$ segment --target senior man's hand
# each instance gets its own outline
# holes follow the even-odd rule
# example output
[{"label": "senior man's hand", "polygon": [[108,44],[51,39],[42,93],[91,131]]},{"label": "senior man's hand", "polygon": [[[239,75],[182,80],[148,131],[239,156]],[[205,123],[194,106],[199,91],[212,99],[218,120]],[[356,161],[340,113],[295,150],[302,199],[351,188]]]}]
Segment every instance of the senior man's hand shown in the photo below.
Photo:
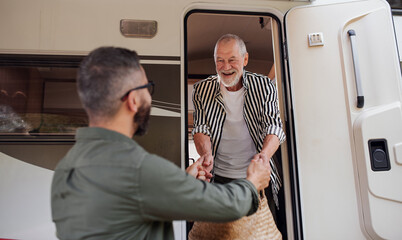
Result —
[{"label": "senior man's hand", "polygon": [[210,173],[213,167],[213,163],[214,159],[211,153],[207,153],[203,155],[200,158],[201,161],[202,159],[202,165],[208,173]]},{"label": "senior man's hand", "polygon": [[212,174],[202,165],[204,161],[202,158],[199,158],[198,160],[186,169],[186,172],[191,175],[200,180],[202,180],[210,182],[211,177],[212,179]]}]

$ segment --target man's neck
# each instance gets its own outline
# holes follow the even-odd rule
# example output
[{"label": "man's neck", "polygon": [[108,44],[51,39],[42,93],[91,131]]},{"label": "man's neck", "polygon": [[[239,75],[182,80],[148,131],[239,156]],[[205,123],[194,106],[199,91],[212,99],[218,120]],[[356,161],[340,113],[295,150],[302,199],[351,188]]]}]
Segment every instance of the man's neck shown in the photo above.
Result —
[{"label": "man's neck", "polygon": [[230,87],[227,87],[223,86],[229,91],[230,91],[234,92],[240,90],[243,86],[243,78],[241,78],[238,83],[234,86]]},{"label": "man's neck", "polygon": [[125,122],[118,119],[111,119],[113,120],[103,121],[99,121],[95,122],[91,121],[89,123],[89,127],[98,127],[103,128],[117,132],[122,134],[130,138],[132,138],[136,129],[137,126],[132,126],[135,124],[126,124]]}]

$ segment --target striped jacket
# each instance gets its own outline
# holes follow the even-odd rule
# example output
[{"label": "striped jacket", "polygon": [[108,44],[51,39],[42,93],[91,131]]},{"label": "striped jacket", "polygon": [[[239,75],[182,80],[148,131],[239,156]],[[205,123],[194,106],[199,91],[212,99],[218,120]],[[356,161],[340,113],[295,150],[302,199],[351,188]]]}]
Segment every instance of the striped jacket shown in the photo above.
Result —
[{"label": "striped jacket", "polygon": [[[245,71],[243,72],[243,86],[245,89],[245,96],[243,112],[244,118],[252,139],[259,153],[262,149],[264,140],[267,135],[272,134],[277,136],[281,144],[285,139],[285,135],[283,130],[279,112],[278,101],[276,86],[265,76]],[[215,158],[216,153],[222,134],[223,126],[226,115],[225,108],[217,76],[217,74],[195,84],[192,97],[195,110],[193,115],[194,121],[194,126],[192,134],[201,133],[210,136],[212,145],[212,153]],[[278,172],[273,160],[271,158],[271,181],[273,188],[275,201],[278,207],[277,194],[281,185],[281,181],[279,177]]]}]

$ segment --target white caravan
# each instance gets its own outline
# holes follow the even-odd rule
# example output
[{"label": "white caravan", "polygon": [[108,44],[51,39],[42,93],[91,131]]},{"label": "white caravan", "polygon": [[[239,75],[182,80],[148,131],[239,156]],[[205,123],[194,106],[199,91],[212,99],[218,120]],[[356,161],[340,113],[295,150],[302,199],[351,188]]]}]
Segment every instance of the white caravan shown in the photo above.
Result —
[{"label": "white caravan", "polygon": [[[75,128],[85,126],[87,121],[75,91],[75,76],[79,62],[95,47],[111,45],[124,47],[138,51],[149,79],[156,83],[149,134],[137,140],[148,150],[167,158],[184,169],[189,163],[189,159],[197,157],[190,134],[193,108],[190,99],[191,90],[194,83],[214,73],[213,46],[217,39],[225,33],[235,33],[245,40],[250,56],[250,60],[247,70],[273,76],[278,89],[281,115],[287,137],[275,156],[281,163],[284,184],[280,199],[279,226],[285,239],[402,239],[402,85],[397,43],[401,21],[398,16],[398,9],[392,10],[385,0],[335,1],[203,0],[148,1],[126,0],[0,0],[0,238],[27,239],[56,239],[55,230],[50,213],[50,184],[53,170],[59,160],[74,143]],[[176,239],[186,239],[186,222],[174,222]]]}]

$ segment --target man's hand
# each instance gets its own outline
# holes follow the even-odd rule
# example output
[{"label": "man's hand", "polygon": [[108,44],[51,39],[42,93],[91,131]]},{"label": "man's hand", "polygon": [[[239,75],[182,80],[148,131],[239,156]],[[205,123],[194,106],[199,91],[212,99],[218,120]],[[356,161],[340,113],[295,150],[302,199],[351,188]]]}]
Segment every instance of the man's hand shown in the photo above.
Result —
[{"label": "man's hand", "polygon": [[270,158],[269,156],[268,158],[268,155],[262,152],[260,152],[253,156],[253,159],[259,159],[268,160],[269,162]]},{"label": "man's hand", "polygon": [[265,155],[260,155],[258,154],[254,156],[254,157],[251,161],[251,162],[247,170],[247,177],[246,179],[253,183],[253,184],[259,192],[260,191],[269,186],[270,176],[271,172],[271,168],[268,157]]},{"label": "man's hand", "polygon": [[206,168],[202,166],[203,160],[204,159],[199,158],[198,160],[186,169],[186,172],[191,175],[200,180],[202,180],[210,182],[211,177],[212,179],[212,174],[205,169]]},{"label": "man's hand", "polygon": [[214,160],[212,155],[211,153],[207,153],[200,157],[200,160],[202,160],[202,165],[209,174],[212,170],[213,166],[213,160]]},{"label": "man's hand", "polygon": [[214,160],[212,154],[212,149],[210,136],[208,136],[202,133],[197,133],[193,136],[195,147],[196,145],[197,152],[200,156],[203,162],[202,165],[208,173],[210,173],[213,167],[213,162]]}]

